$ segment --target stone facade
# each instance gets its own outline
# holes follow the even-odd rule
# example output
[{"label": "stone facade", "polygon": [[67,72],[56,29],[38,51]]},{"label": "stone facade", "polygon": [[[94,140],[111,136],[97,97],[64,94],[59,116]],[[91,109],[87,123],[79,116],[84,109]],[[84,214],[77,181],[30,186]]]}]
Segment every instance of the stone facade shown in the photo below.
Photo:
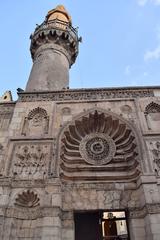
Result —
[{"label": "stone facade", "polygon": [[[143,240],[160,239],[160,233],[159,229],[160,223],[160,149],[160,132],[158,128],[160,99],[157,95],[159,89],[147,89],[152,92],[152,96],[138,96],[130,98],[124,97],[130,90],[125,89],[123,98],[116,97],[112,99],[90,98],[90,100],[62,100],[67,95],[77,93],[69,90],[59,92],[61,100],[55,101],[48,99],[44,101],[42,93],[38,95],[34,93],[20,93],[19,100],[14,103],[4,103],[0,105],[0,119],[1,123],[0,134],[0,164],[1,168],[0,189],[0,239],[53,239],[74,240],[74,212],[83,210],[112,210],[127,209],[130,234],[130,240]],[[109,89],[115,93],[119,94],[119,89]],[[54,96],[54,92],[48,92],[46,96]],[[38,121],[32,119],[38,114]],[[148,118],[146,114],[151,114],[152,118]],[[132,87],[132,92],[139,90]],[[146,89],[139,89],[140,93]],[[98,89],[98,95],[102,89]]]},{"label": "stone facade", "polygon": [[160,105],[160,88],[152,87],[133,88],[79,89],[75,90],[63,89],[56,91],[44,91],[20,92],[17,102],[0,102],[0,240],[49,240],[53,239],[60,240],[75,240],[75,212],[114,211],[124,210],[127,214],[128,229],[129,235],[127,239],[134,240],[160,240],[160,234]]}]

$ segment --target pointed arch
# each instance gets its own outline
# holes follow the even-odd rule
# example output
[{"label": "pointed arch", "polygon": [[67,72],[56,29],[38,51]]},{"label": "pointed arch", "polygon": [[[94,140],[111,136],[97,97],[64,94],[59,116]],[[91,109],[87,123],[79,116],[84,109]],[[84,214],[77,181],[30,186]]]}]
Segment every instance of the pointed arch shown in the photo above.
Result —
[{"label": "pointed arch", "polygon": [[60,134],[58,140],[60,164],[60,175],[63,180],[90,180],[94,181],[98,180],[113,181],[131,181],[136,179],[140,175],[139,165],[140,167],[139,161],[142,157],[140,147],[138,135],[133,125],[118,115],[108,111],[98,108],[94,108],[86,112],[80,114],[72,120],[73,121],[65,125]]}]

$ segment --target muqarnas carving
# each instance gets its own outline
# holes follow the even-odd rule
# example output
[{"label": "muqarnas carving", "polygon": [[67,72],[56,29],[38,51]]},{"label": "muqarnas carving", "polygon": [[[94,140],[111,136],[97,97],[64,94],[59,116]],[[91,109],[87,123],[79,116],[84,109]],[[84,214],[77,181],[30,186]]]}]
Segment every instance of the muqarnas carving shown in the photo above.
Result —
[{"label": "muqarnas carving", "polygon": [[40,200],[38,196],[35,192],[28,190],[26,191],[21,192],[23,193],[18,194],[18,195],[15,200],[15,205],[21,207],[29,208],[33,208],[36,207],[40,205]]},{"label": "muqarnas carving", "polygon": [[83,116],[69,124],[65,129],[62,136],[61,141],[61,176],[65,179],[75,179],[80,180],[84,179],[89,180],[109,180],[113,179],[115,180],[136,178],[139,174],[139,170],[137,169],[138,163],[137,159],[138,157],[138,152],[135,134],[131,127],[127,125],[125,121],[111,113],[105,113],[95,110]]},{"label": "muqarnas carving", "polygon": [[47,114],[46,110],[42,108],[38,107],[38,108],[33,109],[28,115],[25,119],[22,131],[22,135],[36,136],[46,134],[48,134],[49,122],[49,116]]},{"label": "muqarnas carving", "polygon": [[35,179],[39,178],[41,179],[46,178],[48,170],[48,165],[50,153],[50,145],[40,144],[23,144],[21,145],[17,145],[15,148],[13,159],[13,163],[12,170],[14,176],[26,179],[30,179],[34,178]]},{"label": "muqarnas carving", "polygon": [[152,102],[150,104],[146,106],[145,111],[145,116],[147,124],[149,130],[152,130],[159,131],[160,119],[160,105],[156,103]]}]

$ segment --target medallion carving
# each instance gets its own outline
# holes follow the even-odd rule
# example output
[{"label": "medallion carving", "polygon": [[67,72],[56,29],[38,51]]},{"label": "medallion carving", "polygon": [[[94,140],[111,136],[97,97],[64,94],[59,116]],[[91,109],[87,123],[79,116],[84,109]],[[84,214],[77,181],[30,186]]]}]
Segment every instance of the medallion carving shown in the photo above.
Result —
[{"label": "medallion carving", "polygon": [[26,179],[34,178],[35,179],[39,178],[41,179],[46,178],[48,171],[48,167],[50,155],[50,145],[48,144],[44,144],[38,143],[36,144],[19,144],[15,146],[14,154],[13,157],[12,162],[13,160],[12,167],[13,176]]},{"label": "medallion carving", "polygon": [[28,115],[25,119],[24,122],[23,130],[22,131],[22,135],[30,135],[28,136],[37,135],[35,136],[40,135],[46,134],[48,133],[49,123],[49,118],[47,114],[46,110],[38,107],[38,108],[33,109]]},{"label": "medallion carving", "polygon": [[91,133],[93,134],[86,135],[80,144],[80,152],[82,157],[87,161],[92,164],[105,164],[110,162],[114,156],[114,155],[116,151],[116,147],[112,139],[107,135],[100,133]]}]

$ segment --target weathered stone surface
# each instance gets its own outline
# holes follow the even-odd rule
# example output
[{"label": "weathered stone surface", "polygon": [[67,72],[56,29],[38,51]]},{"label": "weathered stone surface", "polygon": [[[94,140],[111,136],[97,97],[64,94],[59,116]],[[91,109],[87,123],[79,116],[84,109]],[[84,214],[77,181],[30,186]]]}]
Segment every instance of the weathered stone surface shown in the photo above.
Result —
[{"label": "weathered stone surface", "polygon": [[[46,22],[37,28],[32,38],[32,55],[34,62],[33,69],[27,87],[27,92],[20,92],[18,102],[6,102],[0,103],[0,240],[16,240],[20,239],[37,240],[75,240],[75,213],[90,211],[115,211],[123,210],[127,213],[130,240],[160,240],[160,234],[160,100],[160,87],[88,89],[66,90],[61,89],[68,86],[68,70],[70,65],[74,63],[78,49],[78,43],[77,34],[73,28],[53,21],[51,25]],[[55,27],[59,27],[59,32],[52,32]],[[73,35],[68,36],[70,30]],[[66,18],[66,14],[62,17]]]}]

